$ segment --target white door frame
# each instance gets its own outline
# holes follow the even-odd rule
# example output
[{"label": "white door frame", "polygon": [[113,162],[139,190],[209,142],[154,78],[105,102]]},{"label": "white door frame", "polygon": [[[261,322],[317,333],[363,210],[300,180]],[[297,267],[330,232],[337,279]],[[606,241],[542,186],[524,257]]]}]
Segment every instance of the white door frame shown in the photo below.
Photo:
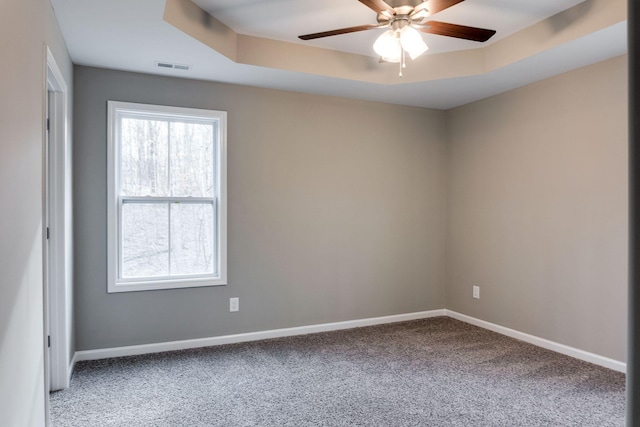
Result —
[{"label": "white door frame", "polygon": [[48,127],[48,150],[45,146],[46,163],[44,167],[45,191],[48,195],[45,205],[44,225],[45,239],[48,227],[48,240],[45,240],[45,278],[44,282],[45,308],[45,348],[48,342],[48,334],[51,338],[49,351],[45,351],[45,372],[49,384],[48,391],[68,388],[72,367],[71,351],[72,323],[72,263],[71,146],[68,129],[69,120],[68,101],[69,94],[67,85],[59,68],[48,46],[46,52],[46,68],[45,101],[49,104],[44,108],[48,113]]}]

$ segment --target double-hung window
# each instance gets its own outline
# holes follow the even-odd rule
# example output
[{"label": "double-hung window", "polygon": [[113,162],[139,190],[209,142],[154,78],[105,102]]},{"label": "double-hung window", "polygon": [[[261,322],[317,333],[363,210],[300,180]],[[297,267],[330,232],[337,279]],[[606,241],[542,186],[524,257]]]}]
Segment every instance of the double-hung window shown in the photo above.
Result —
[{"label": "double-hung window", "polygon": [[221,285],[226,284],[226,112],[108,101],[108,292],[116,292]]}]

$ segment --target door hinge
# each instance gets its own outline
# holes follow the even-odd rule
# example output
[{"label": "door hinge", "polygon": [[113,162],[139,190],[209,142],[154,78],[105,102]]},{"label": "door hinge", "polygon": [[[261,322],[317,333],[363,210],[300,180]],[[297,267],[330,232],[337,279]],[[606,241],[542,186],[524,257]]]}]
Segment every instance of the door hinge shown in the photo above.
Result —
[{"label": "door hinge", "polygon": [[51,337],[49,334],[47,338],[47,343],[49,349],[51,346]]},{"label": "door hinge", "polygon": [[46,130],[49,131],[50,129],[50,120],[48,117],[46,120]]},{"label": "door hinge", "polygon": [[50,238],[50,230],[48,226],[46,229],[46,239],[49,240]]}]

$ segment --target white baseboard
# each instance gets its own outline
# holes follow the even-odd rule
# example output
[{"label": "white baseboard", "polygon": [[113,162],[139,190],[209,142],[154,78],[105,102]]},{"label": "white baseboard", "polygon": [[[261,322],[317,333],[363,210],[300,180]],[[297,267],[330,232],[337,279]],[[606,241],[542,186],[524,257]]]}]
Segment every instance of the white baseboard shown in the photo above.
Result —
[{"label": "white baseboard", "polygon": [[77,351],[72,358],[70,372],[72,372],[76,362],[83,361],[145,354],[205,347],[227,344],[237,343],[339,330],[442,316],[446,316],[541,347],[553,351],[620,372],[626,372],[626,363],[551,341],[465,315],[446,309],[434,310],[371,318],[279,329],[197,339],[110,348],[82,351]]},{"label": "white baseboard", "polygon": [[516,339],[581,360],[601,366],[620,372],[626,373],[626,363],[558,343],[495,324],[449,310],[445,310],[447,316],[506,336]]},{"label": "white baseboard", "polygon": [[276,338],[347,329],[419,319],[441,316],[445,316],[445,309],[435,310],[387,316],[305,326],[262,331],[206,338],[157,343],[111,348],[82,351],[77,351],[74,356],[73,363],[88,360],[95,360],[116,357],[128,356],[196,348]]},{"label": "white baseboard", "polygon": [[78,360],[78,352],[75,352],[73,355],[71,360],[69,364],[69,371],[68,369],[69,381],[70,381],[76,364]]}]

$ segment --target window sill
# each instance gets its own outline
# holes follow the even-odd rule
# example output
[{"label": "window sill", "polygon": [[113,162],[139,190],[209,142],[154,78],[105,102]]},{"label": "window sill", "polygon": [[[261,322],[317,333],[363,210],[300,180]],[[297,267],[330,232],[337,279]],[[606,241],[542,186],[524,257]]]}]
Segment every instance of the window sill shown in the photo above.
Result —
[{"label": "window sill", "polygon": [[181,279],[173,280],[151,281],[129,282],[109,283],[108,289],[108,293],[134,292],[139,291],[165,290],[170,289],[178,289],[200,287],[224,286],[227,284],[226,278],[198,278],[196,279]]}]

